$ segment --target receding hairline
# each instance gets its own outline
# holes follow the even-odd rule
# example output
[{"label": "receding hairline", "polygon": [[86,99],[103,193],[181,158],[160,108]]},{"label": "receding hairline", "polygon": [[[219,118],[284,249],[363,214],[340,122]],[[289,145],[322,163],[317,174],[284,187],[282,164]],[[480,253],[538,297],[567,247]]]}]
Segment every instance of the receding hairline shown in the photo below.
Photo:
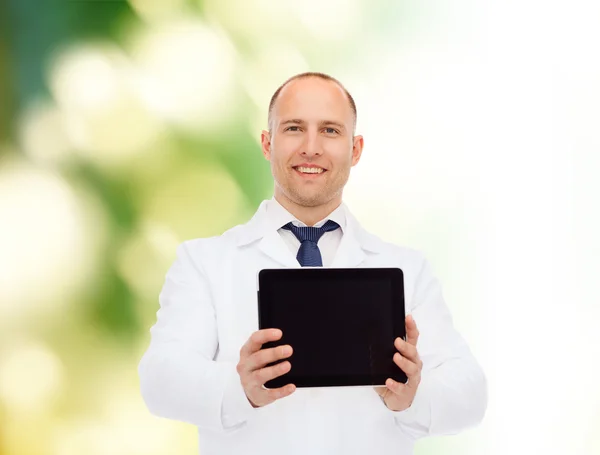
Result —
[{"label": "receding hairline", "polygon": [[287,80],[275,91],[270,100],[268,112],[268,124],[269,130],[271,130],[272,114],[273,110],[282,90],[290,83],[297,80],[312,78],[316,78],[334,83],[342,89],[348,101],[353,114],[353,131],[355,131],[357,119],[357,110],[355,102],[352,96],[339,80],[327,74],[319,72],[305,72],[292,76]]}]

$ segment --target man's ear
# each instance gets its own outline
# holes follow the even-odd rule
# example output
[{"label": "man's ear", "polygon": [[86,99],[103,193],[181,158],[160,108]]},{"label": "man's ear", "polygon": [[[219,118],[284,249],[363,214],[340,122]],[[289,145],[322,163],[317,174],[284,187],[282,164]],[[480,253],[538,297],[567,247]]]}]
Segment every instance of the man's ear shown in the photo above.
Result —
[{"label": "man's ear", "polygon": [[269,161],[270,161],[271,153],[271,136],[269,132],[265,130],[263,130],[261,134],[261,146],[264,157]]},{"label": "man's ear", "polygon": [[355,166],[359,161],[361,157],[364,144],[364,141],[363,136],[358,135],[360,136],[354,136],[353,140],[352,161],[352,166]]}]

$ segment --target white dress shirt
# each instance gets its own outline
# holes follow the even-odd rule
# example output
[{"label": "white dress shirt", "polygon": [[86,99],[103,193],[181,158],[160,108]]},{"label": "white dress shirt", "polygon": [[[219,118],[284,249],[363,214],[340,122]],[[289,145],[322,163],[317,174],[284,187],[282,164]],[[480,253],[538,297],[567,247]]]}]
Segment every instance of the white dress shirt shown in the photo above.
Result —
[{"label": "white dress shirt", "polygon": [[[291,230],[280,228],[290,222],[299,227],[306,227],[307,225],[296,218],[290,213],[274,198],[267,202],[266,211],[269,225],[274,227],[287,245],[292,253],[296,256],[300,247],[300,242]],[[329,267],[333,262],[334,257],[342,238],[343,232],[346,226],[346,218],[343,205],[340,204],[334,211],[325,218],[313,225],[316,227],[321,227],[329,220],[336,222],[341,228],[324,233],[318,242],[318,247],[320,251],[324,267]]]},{"label": "white dress shirt", "polygon": [[261,269],[299,266],[296,256],[297,248],[292,248],[278,230],[290,220],[288,215],[279,220],[277,205],[265,200],[248,223],[232,228],[220,236],[183,242],[177,249],[177,258],[168,272],[161,294],[156,324],[151,329],[151,342],[139,365],[140,389],[148,409],[155,415],[190,423],[198,427],[200,455],[242,454],[247,455],[365,454],[392,455],[411,455],[416,440],[421,437],[454,434],[478,424],[483,418],[487,404],[487,386],[485,376],[465,341],[455,329],[440,286],[427,260],[418,251],[384,242],[363,229],[343,203],[334,219],[343,227],[341,239],[329,250],[328,242],[322,245],[325,262],[332,267],[398,267],[403,271],[406,314],[412,314],[420,333],[417,347],[423,366],[421,381],[411,407],[401,412],[390,411],[371,387],[299,388],[291,395],[259,408],[253,408],[246,397],[237,369],[241,348],[258,326],[257,299],[257,274]]}]

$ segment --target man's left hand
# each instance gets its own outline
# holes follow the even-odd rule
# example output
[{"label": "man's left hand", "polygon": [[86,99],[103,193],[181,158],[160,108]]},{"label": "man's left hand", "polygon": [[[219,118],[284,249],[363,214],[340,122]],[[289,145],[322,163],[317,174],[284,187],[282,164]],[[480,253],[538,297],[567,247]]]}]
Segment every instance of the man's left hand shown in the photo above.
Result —
[{"label": "man's left hand", "polygon": [[408,380],[406,384],[399,383],[389,378],[386,380],[385,387],[376,387],[375,390],[383,399],[386,405],[390,410],[397,411],[402,411],[410,407],[413,401],[421,379],[421,373],[423,364],[419,357],[416,347],[418,339],[419,333],[415,322],[411,315],[406,317],[406,328],[407,340],[405,341],[398,337],[393,344],[399,352],[394,353],[393,361],[407,376]]}]

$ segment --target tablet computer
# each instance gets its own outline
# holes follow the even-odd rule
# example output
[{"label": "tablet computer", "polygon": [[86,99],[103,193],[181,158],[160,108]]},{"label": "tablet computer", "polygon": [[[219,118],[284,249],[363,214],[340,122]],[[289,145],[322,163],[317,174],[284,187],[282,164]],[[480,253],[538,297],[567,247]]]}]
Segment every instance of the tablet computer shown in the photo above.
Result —
[{"label": "tablet computer", "polygon": [[280,361],[289,360],[291,364],[291,371],[266,383],[265,388],[278,388],[290,383],[300,387],[355,386],[383,386],[388,377],[405,384],[407,378],[403,371],[392,361],[396,349],[393,342],[397,336],[406,339],[403,271],[398,268],[362,268],[341,269],[311,268],[263,269],[258,274],[258,317],[260,329],[279,328],[284,334],[280,340],[263,344],[263,349],[288,344],[293,348],[293,356]]}]

